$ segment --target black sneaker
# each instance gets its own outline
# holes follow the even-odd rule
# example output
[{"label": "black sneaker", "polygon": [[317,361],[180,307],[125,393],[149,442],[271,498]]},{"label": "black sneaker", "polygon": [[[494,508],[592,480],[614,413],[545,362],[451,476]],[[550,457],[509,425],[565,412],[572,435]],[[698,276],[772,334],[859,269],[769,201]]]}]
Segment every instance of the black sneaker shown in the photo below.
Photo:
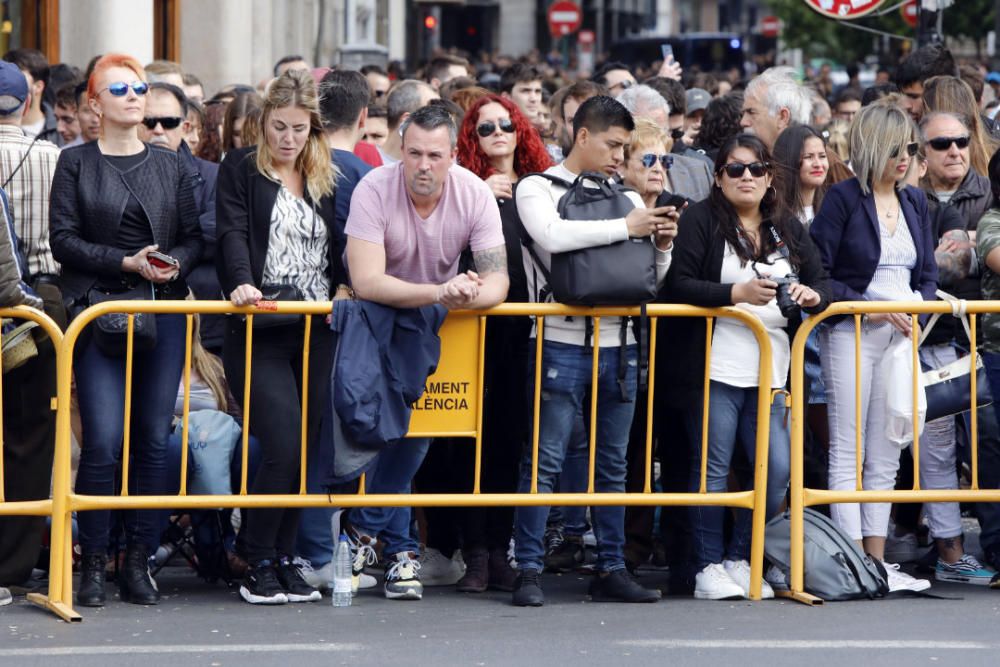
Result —
[{"label": "black sneaker", "polygon": [[546,570],[551,572],[562,573],[572,572],[585,563],[585,552],[582,537],[565,535],[563,541],[556,546],[544,559]]},{"label": "black sneaker", "polygon": [[292,563],[289,558],[281,558],[275,569],[279,583],[284,590],[288,603],[319,601],[322,597],[320,591],[308,584],[303,578],[297,566]]},{"label": "black sneaker", "polygon": [[544,596],[540,584],[540,572],[535,569],[522,569],[514,583],[514,589],[512,593],[512,604],[515,606],[526,606],[539,607],[544,604]]},{"label": "black sneaker", "polygon": [[659,590],[643,588],[625,569],[618,569],[604,575],[603,574],[595,576],[590,585],[589,592],[594,602],[612,602],[651,603],[660,600],[662,596]]},{"label": "black sneaker", "polygon": [[271,561],[264,560],[250,567],[239,591],[242,598],[249,603],[271,605],[285,604],[289,601],[284,589],[279,581],[276,569]]}]

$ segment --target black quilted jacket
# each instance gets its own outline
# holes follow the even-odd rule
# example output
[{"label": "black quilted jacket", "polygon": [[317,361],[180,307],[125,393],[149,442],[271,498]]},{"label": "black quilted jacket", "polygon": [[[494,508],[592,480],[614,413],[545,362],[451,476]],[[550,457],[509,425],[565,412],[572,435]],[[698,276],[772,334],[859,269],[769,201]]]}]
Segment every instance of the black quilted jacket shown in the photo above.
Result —
[{"label": "black quilted jacket", "polygon": [[64,299],[69,303],[77,302],[99,279],[105,282],[123,277],[120,265],[129,252],[115,245],[120,223],[130,194],[135,193],[150,221],[154,240],[160,251],[179,259],[182,278],[198,264],[202,247],[202,238],[190,175],[172,151],[150,146],[146,160],[126,172],[121,172],[104,159],[95,141],[62,151],[52,181],[50,211],[50,237],[53,255],[62,266],[61,281]]}]

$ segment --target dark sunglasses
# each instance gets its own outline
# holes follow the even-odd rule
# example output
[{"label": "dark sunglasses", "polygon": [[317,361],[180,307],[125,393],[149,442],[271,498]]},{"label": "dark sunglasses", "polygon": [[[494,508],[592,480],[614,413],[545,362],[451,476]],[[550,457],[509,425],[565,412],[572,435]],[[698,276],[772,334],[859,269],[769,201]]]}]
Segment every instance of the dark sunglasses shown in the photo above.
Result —
[{"label": "dark sunglasses", "polygon": [[646,153],[641,156],[640,160],[643,166],[647,168],[652,168],[658,160],[665,170],[669,170],[673,163],[673,156],[668,154],[658,155],[651,153]]},{"label": "dark sunglasses", "polygon": [[683,138],[685,134],[684,128],[675,128],[670,131],[670,135],[673,140],[677,141]]},{"label": "dark sunglasses", "polygon": [[388,91],[381,90],[377,90],[375,91],[374,92],[374,96],[375,98],[379,98],[383,97],[386,93]]},{"label": "dark sunglasses", "polygon": [[914,156],[918,153],[919,147],[918,142],[911,142],[895,149],[890,155],[890,159],[895,159],[900,155],[901,150],[905,150],[906,154],[910,157]]},{"label": "dark sunglasses", "polygon": [[106,89],[112,96],[121,97],[126,96],[130,87],[135,94],[139,96],[143,96],[147,93],[149,88],[147,83],[142,81],[136,81],[131,84],[124,82],[118,82],[112,83],[98,93],[102,92]]},{"label": "dark sunglasses", "polygon": [[964,149],[968,147],[970,143],[970,136],[963,136],[961,137],[940,137],[928,140],[927,143],[933,149],[937,151],[947,151],[953,142],[959,149]]},{"label": "dark sunglasses", "polygon": [[494,134],[498,125],[500,130],[505,133],[515,133],[515,127],[510,119],[501,119],[498,124],[489,121],[481,123],[477,126],[477,133],[484,138],[488,137]]},{"label": "dark sunglasses", "polygon": [[164,130],[172,130],[178,127],[184,120],[180,117],[147,117],[142,120],[142,122],[149,130],[153,130],[158,124],[162,126]]},{"label": "dark sunglasses", "polygon": [[724,172],[732,179],[742,178],[746,170],[749,170],[752,177],[757,178],[764,177],[768,172],[770,166],[766,163],[758,161],[749,164],[738,162],[729,163],[720,168],[719,173]]}]

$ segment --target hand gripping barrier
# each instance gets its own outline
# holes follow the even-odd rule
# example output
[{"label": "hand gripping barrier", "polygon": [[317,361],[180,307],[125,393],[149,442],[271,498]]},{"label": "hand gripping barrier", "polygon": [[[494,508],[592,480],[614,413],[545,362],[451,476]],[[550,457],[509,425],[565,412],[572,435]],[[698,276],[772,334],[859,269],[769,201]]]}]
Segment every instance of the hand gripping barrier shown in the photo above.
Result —
[{"label": "hand gripping barrier", "polygon": [[798,331],[792,346],[791,371],[791,389],[792,411],[790,497],[791,521],[791,557],[790,590],[786,596],[806,604],[822,604],[822,600],[804,591],[804,572],[808,564],[804,562],[804,507],[836,503],[888,502],[1000,502],[1000,489],[981,489],[979,483],[979,467],[976,398],[976,368],[978,353],[974,344],[967,359],[971,370],[970,427],[971,449],[971,489],[927,490],[920,488],[920,432],[915,426],[912,447],[914,484],[911,490],[864,490],[862,477],[863,467],[861,429],[855,428],[856,489],[844,491],[804,488],[804,445],[805,407],[803,400],[805,343],[810,333],[828,318],[845,315],[853,320],[855,344],[854,366],[855,378],[853,419],[855,424],[861,423],[861,367],[860,354],[862,318],[866,314],[885,313],[909,314],[912,323],[913,404],[917,404],[920,367],[918,356],[919,336],[919,314],[964,314],[969,316],[970,340],[976,339],[976,314],[1000,312],[1000,301],[957,301],[953,304],[946,301],[928,302],[841,302],[833,304],[822,313],[808,317]]},{"label": "hand gripping barrier", "polygon": [[[52,504],[52,540],[49,595],[34,594],[30,599],[67,620],[81,619],[72,608],[73,596],[70,519],[72,512],[100,509],[145,509],[149,508],[210,509],[223,507],[502,506],[597,505],[721,505],[752,510],[751,598],[760,599],[763,563],[763,539],[768,450],[772,353],[768,336],[758,317],[736,308],[708,309],[682,305],[649,305],[645,313],[651,321],[649,387],[646,424],[644,489],[641,493],[595,493],[596,431],[591,427],[589,439],[588,489],[585,493],[537,493],[541,362],[536,364],[535,375],[531,488],[529,493],[480,493],[482,454],[482,403],[486,317],[516,316],[591,316],[594,320],[592,387],[597,387],[600,316],[640,316],[640,308],[574,308],[553,304],[505,304],[487,311],[457,311],[450,313],[441,331],[442,357],[436,373],[427,382],[429,388],[438,382],[463,389],[463,402],[424,400],[423,409],[414,411],[408,437],[467,437],[475,440],[475,473],[472,493],[437,493],[404,495],[366,494],[363,476],[357,493],[344,495],[310,494],[306,493],[308,352],[313,319],[305,317],[304,336],[300,490],[296,495],[250,495],[247,484],[251,358],[254,316],[272,313],[327,315],[332,302],[276,302],[264,308],[238,308],[224,301],[117,301],[93,305],[74,319],[63,337],[58,357],[58,416]],[[180,490],[177,496],[128,496],[128,469],[123,470],[120,496],[84,496],[70,489],[70,392],[74,349],[84,328],[98,316],[109,313],[129,313],[129,341],[126,352],[126,376],[125,427],[121,460],[128,461],[133,351],[132,335],[135,313],[184,314],[187,320]],[[246,373],[243,396],[243,458],[239,493],[231,495],[191,495],[186,491],[193,314],[238,314],[246,316]],[[657,320],[661,317],[697,317],[706,319],[706,366],[700,491],[689,493],[656,493],[652,492],[653,412]],[[760,349],[756,461],[752,491],[706,493],[708,396],[713,320],[724,317],[739,320],[753,332]],[[536,355],[541,356],[545,317],[538,317]],[[591,391],[590,425],[597,424],[597,391]],[[49,506],[38,506],[47,515]]]}]

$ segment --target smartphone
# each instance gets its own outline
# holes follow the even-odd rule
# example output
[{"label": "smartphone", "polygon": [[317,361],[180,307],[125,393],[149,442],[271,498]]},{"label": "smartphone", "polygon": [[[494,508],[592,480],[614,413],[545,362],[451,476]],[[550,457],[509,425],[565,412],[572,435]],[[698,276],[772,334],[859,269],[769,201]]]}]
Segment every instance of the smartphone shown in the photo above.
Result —
[{"label": "smartphone", "polygon": [[687,204],[688,200],[682,195],[663,192],[657,199],[655,203],[655,207],[673,206],[679,211]]},{"label": "smartphone", "polygon": [[147,259],[151,265],[155,266],[162,269],[175,268],[179,268],[179,261],[171,256],[157,251],[152,251],[147,254]]},{"label": "smartphone", "polygon": [[669,44],[661,44],[661,49],[662,55],[664,62],[674,61],[674,54],[672,46]]}]

